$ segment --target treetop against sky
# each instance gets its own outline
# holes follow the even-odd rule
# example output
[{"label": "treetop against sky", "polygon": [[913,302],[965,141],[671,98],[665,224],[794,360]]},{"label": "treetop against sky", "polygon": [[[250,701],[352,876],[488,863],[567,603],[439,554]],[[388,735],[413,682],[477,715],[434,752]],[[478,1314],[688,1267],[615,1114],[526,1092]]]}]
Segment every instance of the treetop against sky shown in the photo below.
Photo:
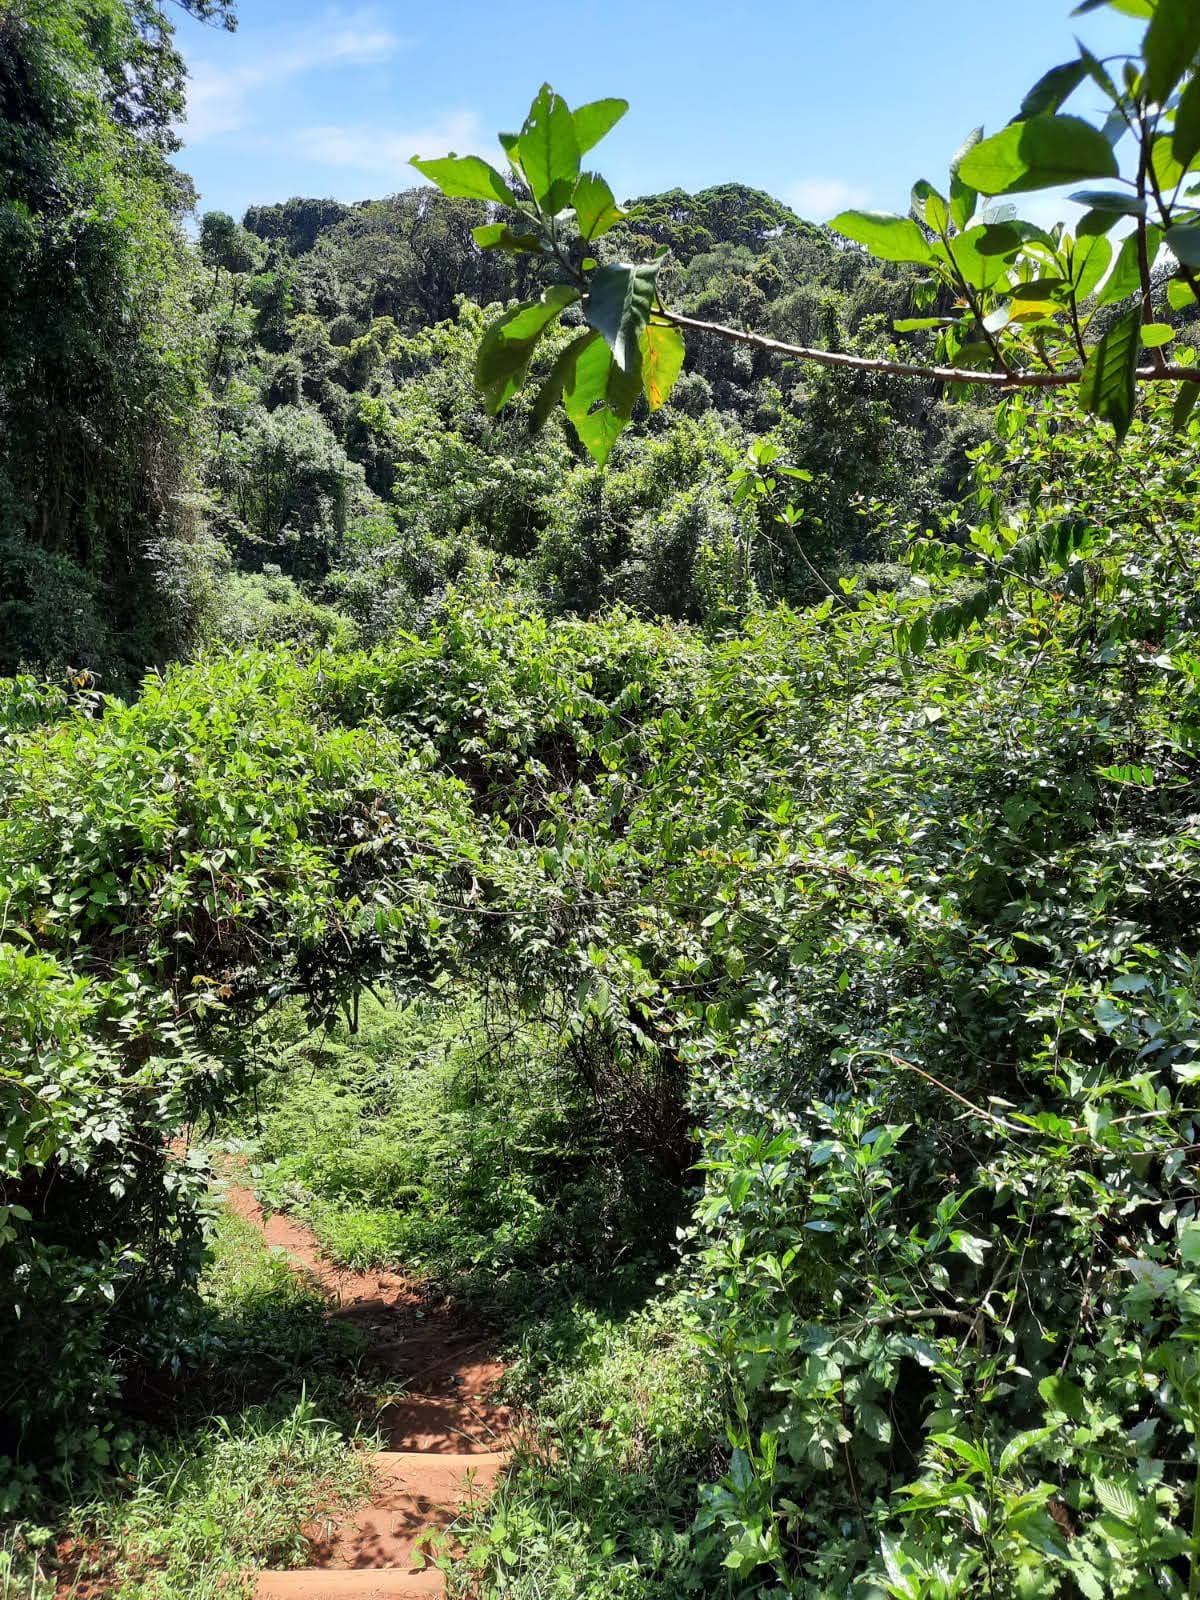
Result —
[{"label": "treetop against sky", "polygon": [[304,194],[366,199],[412,185],[412,153],[493,152],[493,130],[511,118],[514,90],[548,78],[575,105],[606,94],[628,97],[632,111],[606,146],[608,174],[619,196],[739,180],[767,189],[818,221],[855,204],[903,210],[914,171],[940,171],[965,134],[982,120],[992,129],[1011,118],[1025,90],[1051,60],[1070,58],[1076,31],[1099,53],[1131,46],[1141,25],[1105,11],[1073,20],[1067,0],[1011,0],[998,24],[996,9],[974,0],[951,7],[925,0],[754,0],[734,13],[722,0],[647,6],[614,0],[603,11],[540,0],[502,9],[476,0],[448,0],[434,11],[387,0],[345,7],[316,0],[242,0],[237,34],[184,24],[179,35],[192,75],[182,166],[195,177],[203,205],[239,213],[246,205]]}]

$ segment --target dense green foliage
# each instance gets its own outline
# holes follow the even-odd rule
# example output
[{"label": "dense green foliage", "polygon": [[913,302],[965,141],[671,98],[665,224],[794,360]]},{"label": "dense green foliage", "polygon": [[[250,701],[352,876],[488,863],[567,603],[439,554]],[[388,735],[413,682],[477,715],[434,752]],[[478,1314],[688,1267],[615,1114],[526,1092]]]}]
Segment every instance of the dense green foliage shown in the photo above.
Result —
[{"label": "dense green foliage", "polygon": [[[286,637],[291,596],[291,638],[311,644],[352,627],[364,643],[419,623],[447,586],[493,574],[554,612],[588,615],[617,599],[640,613],[719,623],[743,612],[756,594],[807,599],[821,588],[809,563],[830,571],[882,551],[873,504],[886,500],[918,519],[964,482],[964,446],[979,440],[987,424],[977,407],[940,407],[920,383],[886,393],[874,377],[849,384],[793,368],[769,378],[767,360],[714,341],[698,345],[669,405],[636,421],[601,475],[557,416],[533,433],[528,401],[489,419],[475,391],[476,348],[498,301],[530,291],[546,270],[522,257],[480,251],[471,234],[486,213],[482,203],[412,191],[382,202],[336,209],[301,200],[247,214],[248,232],[210,215],[204,222],[213,239],[236,240],[236,252],[214,265],[204,297],[213,343],[213,435],[204,462],[210,525],[235,567],[286,579],[265,618],[257,594],[235,576],[216,583],[214,628],[227,639]],[[761,195],[735,188],[697,197],[698,213],[717,234],[712,248],[679,260],[670,273],[681,304],[771,331],[866,350],[881,348],[882,313],[905,309],[909,291],[898,269],[879,271],[811,226],[763,230]],[[793,484],[802,521],[788,532],[737,504],[728,472],[757,438],[777,445],[805,480]],[[611,250],[638,243],[632,220],[601,242]],[[646,226],[667,209],[645,202]]]},{"label": "dense green foliage", "polygon": [[[636,1155],[678,1175],[689,1158],[687,1100],[707,1128],[691,1291],[737,1446],[726,1478],[700,1501],[714,1560],[816,1594],[884,1552],[898,1594],[944,1567],[951,1589],[1056,1583],[1069,1567],[1093,1594],[1171,1585],[1181,1497],[1190,1491],[1191,1077],[1195,1023],[1192,969],[1193,454],[1179,455],[1166,412],[1136,430],[1118,463],[1070,413],[1012,407],[981,473],[969,548],[999,567],[1020,540],[1104,501],[1123,515],[1032,575],[1012,563],[991,608],[957,637],[914,655],[915,636],[975,583],[953,544],[915,552],[929,590],[769,615],[716,643],[622,618],[588,625],[453,606],[425,639],[303,666],[274,654],[177,669],[130,708],[56,705],[15,700],[3,849],[13,883],[9,925],[38,930],[51,995],[79,984],[75,1093],[105,1094],[107,1037],[140,1039],[146,1082],[219,1094],[217,1060],[272,993],[298,991],[319,1014],[368,978],[435,995],[495,975],[515,1012],[550,1020],[612,1129],[614,1161]],[[42,1259],[73,1208],[61,1183],[39,1186],[28,1152],[11,1264]],[[125,1283],[78,1318],[96,1341],[138,1302]],[[1000,465],[1024,495],[997,492]]]},{"label": "dense green foliage", "polygon": [[359,1267],[401,1261],[438,1283],[451,1286],[506,1323],[557,1307],[574,1288],[622,1304],[644,1288],[683,1213],[678,1192],[647,1153],[613,1127],[614,1108],[588,1091],[574,1054],[548,1025],[506,1011],[504,985],[469,1004],[392,1012],[365,997],[352,1034],[343,1021],[313,1036],[300,1018],[272,1034],[280,1045],[293,1032],[278,1074],[262,1083],[256,1100],[254,1149],[263,1170],[257,1188],[270,1203],[299,1209],[333,1258]]},{"label": "dense green foliage", "polygon": [[[0,689],[0,1503],[9,1513],[98,1492],[85,1521],[133,1572],[129,1594],[220,1593],[239,1562],[288,1558],[301,1505],[337,1444],[293,1387],[300,1370],[343,1382],[346,1357],[304,1294],[260,1261],[203,1284],[209,1172],[177,1145],[181,1128],[237,1129],[265,1197],[303,1212],[338,1259],[418,1266],[507,1330],[531,1432],[500,1495],[465,1528],[465,1568],[493,1595],[747,1596],[1143,1600],[1200,1593],[1197,935],[1200,393],[1136,362],[1172,334],[1176,372],[1193,372],[1187,172],[1200,156],[1195,24],[1183,0],[1121,0],[1149,18],[1145,44],[1109,97],[1150,162],[1077,238],[974,212],[979,194],[1120,177],[1113,143],[1062,110],[1071,91],[1109,76],[1084,54],[1036,87],[1014,124],[962,154],[945,199],[919,184],[914,216],[840,218],[881,264],[747,188],[648,197],[626,212],[582,161],[623,103],[569,109],[546,88],[518,137],[511,181],[477,160],[420,163],[442,186],[356,207],[302,200],[202,219],[194,252],[181,245],[167,129],[178,65],[156,12],[46,0],[0,18],[0,70],[22,86],[4,236],[29,392],[63,397],[50,358],[85,389],[5,435],[4,549],[106,600],[106,635],[83,642],[57,589],[9,590],[13,665],[142,668],[196,627],[206,643],[120,698],[86,674],[9,676]],[[120,369],[88,365],[61,299],[89,285],[53,272],[56,193],[103,235],[96,284],[122,299]],[[950,406],[897,362],[889,320],[971,375],[976,332],[1003,400]],[[37,464],[60,425],[90,431],[93,402],[115,441],[57,523]],[[206,533],[196,549],[148,491],[113,386],[148,416]],[[199,1445],[143,1435],[144,1399],[195,1385],[231,1422]],[[1150,277],[1150,193],[1173,162],[1174,264]],[[273,1513],[244,1545],[220,1536],[244,1483],[262,1481]],[[155,523],[177,576],[127,622]],[[291,1369],[270,1411],[244,1414],[264,1365]],[[671,307],[735,329],[692,336],[686,372]],[[755,328],[813,354],[780,360],[737,336]],[[570,210],[581,237],[512,239]],[[1105,218],[1133,215],[1132,245],[1110,250]],[[43,315],[64,329],[61,351],[28,333]],[[182,296],[198,332],[171,345]],[[114,1461],[139,1487],[97,1478]]]},{"label": "dense green foliage", "polygon": [[135,681],[144,667],[178,652],[192,636],[198,599],[197,536],[180,497],[190,488],[190,439],[201,391],[200,354],[188,326],[190,265],[180,224],[191,188],[169,164],[171,122],[182,110],[183,67],[168,23],[154,5],[115,0],[15,0],[0,13],[0,518],[0,672],[41,665],[103,668],[116,682]]}]

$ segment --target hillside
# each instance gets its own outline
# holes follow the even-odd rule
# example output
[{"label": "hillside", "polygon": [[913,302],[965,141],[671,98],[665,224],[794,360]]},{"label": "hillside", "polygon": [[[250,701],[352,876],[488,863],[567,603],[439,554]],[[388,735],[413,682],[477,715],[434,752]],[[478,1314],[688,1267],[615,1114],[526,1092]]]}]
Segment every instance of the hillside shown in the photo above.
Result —
[{"label": "hillside", "polygon": [[[618,98],[571,106],[546,83],[495,155],[416,158],[424,183],[362,204],[304,197],[196,216],[177,141],[188,77],[170,17],[151,0],[14,0],[0,17],[0,1600],[467,1600],[1195,1600],[1200,1593],[1200,1108],[1200,518],[1200,23],[1191,0],[1104,0],[1137,40],[1120,73],[1085,46],[1034,83],[1008,123],[974,134],[900,215],[851,208],[822,225],[743,184],[616,199],[591,153],[629,110]],[[234,23],[221,0],[184,0],[181,26]],[[1071,222],[1037,220],[1074,183]]]}]

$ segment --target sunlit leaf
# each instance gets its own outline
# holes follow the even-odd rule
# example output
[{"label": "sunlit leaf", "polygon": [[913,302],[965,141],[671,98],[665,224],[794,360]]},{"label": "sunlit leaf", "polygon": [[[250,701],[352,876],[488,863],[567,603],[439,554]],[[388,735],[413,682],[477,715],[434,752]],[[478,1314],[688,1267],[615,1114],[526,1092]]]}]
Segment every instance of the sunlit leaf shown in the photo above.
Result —
[{"label": "sunlit leaf", "polygon": [[1107,237],[1097,235],[1085,237],[1077,241],[1072,257],[1072,283],[1077,299],[1083,300],[1093,293],[1109,270],[1113,256],[1113,246]]},{"label": "sunlit leaf", "polygon": [[433,160],[413,157],[410,164],[431,181],[448,197],[478,199],[498,202],[511,206],[516,204],[515,197],[502,175],[478,156],[457,157],[453,156]]},{"label": "sunlit leaf", "polygon": [[582,237],[589,243],[600,237],[625,215],[617,206],[610,187],[599,174],[584,171],[576,184],[572,200]]},{"label": "sunlit leaf", "polygon": [[1168,324],[1153,323],[1142,325],[1139,332],[1140,341],[1143,347],[1152,349],[1162,347],[1171,341],[1175,336],[1175,330]]},{"label": "sunlit leaf", "polygon": [[1153,0],[1081,0],[1072,13],[1073,16],[1084,15],[1106,7],[1137,19],[1148,19],[1153,13]]},{"label": "sunlit leaf", "polygon": [[578,149],[581,155],[585,154],[597,144],[625,114],[630,107],[627,100],[616,98],[607,98],[588,103],[576,109],[573,114],[574,127]]},{"label": "sunlit leaf", "polygon": [[1097,1499],[1108,1512],[1119,1519],[1132,1524],[1137,1523],[1139,1506],[1139,1496],[1131,1486],[1097,1478],[1093,1480]]},{"label": "sunlit leaf", "polygon": [[616,440],[628,420],[641,386],[640,362],[635,362],[636,373],[626,373],[619,368],[606,341],[599,337],[579,342],[576,354],[565,376],[563,400],[566,411],[582,443],[599,465],[604,465]]},{"label": "sunlit leaf", "polygon": [[1151,149],[1150,167],[1153,178],[1159,189],[1164,193],[1175,189],[1184,176],[1184,168],[1177,159],[1172,135],[1164,133],[1154,139]]},{"label": "sunlit leaf", "polygon": [[1021,1432],[1008,1441],[1001,1452],[998,1463],[998,1469],[1002,1474],[1010,1471],[1025,1454],[1054,1435],[1057,1430],[1052,1427],[1043,1426]]},{"label": "sunlit leaf", "polygon": [[850,210],[840,213],[828,225],[854,242],[864,245],[876,258],[888,261],[927,264],[933,259],[929,243],[916,222],[911,219],[892,214],[859,210]]},{"label": "sunlit leaf", "polygon": [[912,208],[925,223],[936,233],[943,234],[947,231],[950,220],[950,213],[946,199],[927,180],[919,180],[912,189]]},{"label": "sunlit leaf", "polygon": [[[1097,303],[1101,305],[1116,303],[1138,292],[1141,287],[1139,240],[1136,233],[1130,233],[1123,241],[1111,272],[1097,293]],[[1146,232],[1147,251],[1148,259],[1152,262],[1157,254],[1163,236],[1160,229],[1148,228]]]},{"label": "sunlit leaf", "polygon": [[962,178],[985,194],[994,195],[1025,192],[1092,178],[1118,177],[1119,171],[1116,157],[1101,132],[1077,117],[1045,115],[1014,123],[981,142],[964,157],[959,170]]},{"label": "sunlit leaf", "polygon": [[569,204],[580,171],[580,151],[572,115],[564,100],[545,83],[533,103],[519,138],[520,162],[538,206],[548,215],[555,215]]},{"label": "sunlit leaf", "polygon": [[654,412],[666,403],[682,368],[686,352],[683,336],[677,328],[661,324],[649,324],[642,332],[642,375],[650,411]]},{"label": "sunlit leaf", "polygon": [[1008,272],[1023,242],[1020,232],[1008,224],[977,224],[952,240],[947,247],[938,246],[938,254],[943,255],[961,274],[966,283],[975,289],[987,290],[1007,281]]}]

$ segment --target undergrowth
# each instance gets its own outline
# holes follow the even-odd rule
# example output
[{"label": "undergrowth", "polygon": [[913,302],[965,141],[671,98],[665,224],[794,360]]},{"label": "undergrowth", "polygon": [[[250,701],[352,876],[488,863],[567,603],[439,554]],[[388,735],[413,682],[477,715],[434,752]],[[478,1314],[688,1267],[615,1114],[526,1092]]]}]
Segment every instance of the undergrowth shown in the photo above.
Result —
[{"label": "undergrowth", "polygon": [[686,1297],[676,1292],[622,1318],[568,1308],[525,1336],[507,1378],[508,1393],[525,1406],[533,1424],[530,1439],[516,1452],[511,1470],[490,1501],[457,1531],[468,1552],[457,1574],[458,1594],[481,1592],[514,1600],[562,1600],[601,1595],[625,1600],[707,1593],[704,1558],[690,1531],[697,1509],[697,1489],[717,1455],[721,1397],[702,1366]]},{"label": "undergrowth", "polygon": [[557,1312],[573,1299],[613,1306],[633,1304],[654,1283],[682,1212],[679,1193],[642,1154],[616,1150],[580,1086],[577,1073],[543,1028],[494,1019],[476,998],[459,1007],[389,1008],[365,999],[353,1033],[343,1022],[312,1035],[296,1013],[281,1028],[285,1065],[260,1086],[252,1173],[266,1203],[301,1214],[333,1259],[355,1267],[400,1264],[512,1329]]},{"label": "undergrowth", "polygon": [[362,1500],[369,1487],[363,1455],[349,1449],[343,1431],[322,1416],[319,1401],[304,1396],[297,1402],[253,1407],[235,1418],[217,1417],[189,1437],[146,1449],[138,1456],[131,1489],[117,1489],[75,1514],[86,1569],[94,1565],[112,1578],[112,1600],[216,1600],[251,1592],[239,1574],[252,1568],[306,1566],[310,1556],[303,1530],[318,1510],[330,1512]]},{"label": "undergrowth", "polygon": [[[172,1397],[153,1427],[131,1420],[123,1471],[99,1480],[52,1525],[15,1524],[0,1545],[0,1595],[5,1600],[51,1600],[52,1595],[103,1594],[107,1600],[235,1600],[252,1590],[240,1575],[258,1568],[305,1566],[309,1548],[302,1531],[318,1514],[361,1501],[369,1488],[363,1453],[349,1447],[355,1428],[358,1337],[343,1324],[326,1321],[320,1300],[248,1224],[228,1212],[215,1219],[201,1302],[172,1342],[169,1368],[159,1375]],[[153,1412],[164,1398],[158,1391],[141,1397],[141,1406]]]},{"label": "undergrowth", "polygon": [[593,1121],[570,1062],[552,1047],[548,1030],[502,1024],[477,999],[457,1009],[390,1009],[364,1001],[355,1033],[342,1024],[314,1036],[292,1018],[282,1027],[282,1068],[261,1085],[252,1171],[259,1195],[306,1218],[331,1256],[350,1265],[396,1265],[422,1274],[497,1323],[508,1361],[504,1395],[520,1408],[526,1427],[504,1484],[454,1531],[465,1558],[453,1571],[458,1590],[514,1598],[700,1593],[702,1573],[689,1531],[697,1510],[697,1486],[718,1456],[719,1396],[704,1367],[684,1292],[667,1292],[681,1199],[647,1159],[618,1150]]}]

